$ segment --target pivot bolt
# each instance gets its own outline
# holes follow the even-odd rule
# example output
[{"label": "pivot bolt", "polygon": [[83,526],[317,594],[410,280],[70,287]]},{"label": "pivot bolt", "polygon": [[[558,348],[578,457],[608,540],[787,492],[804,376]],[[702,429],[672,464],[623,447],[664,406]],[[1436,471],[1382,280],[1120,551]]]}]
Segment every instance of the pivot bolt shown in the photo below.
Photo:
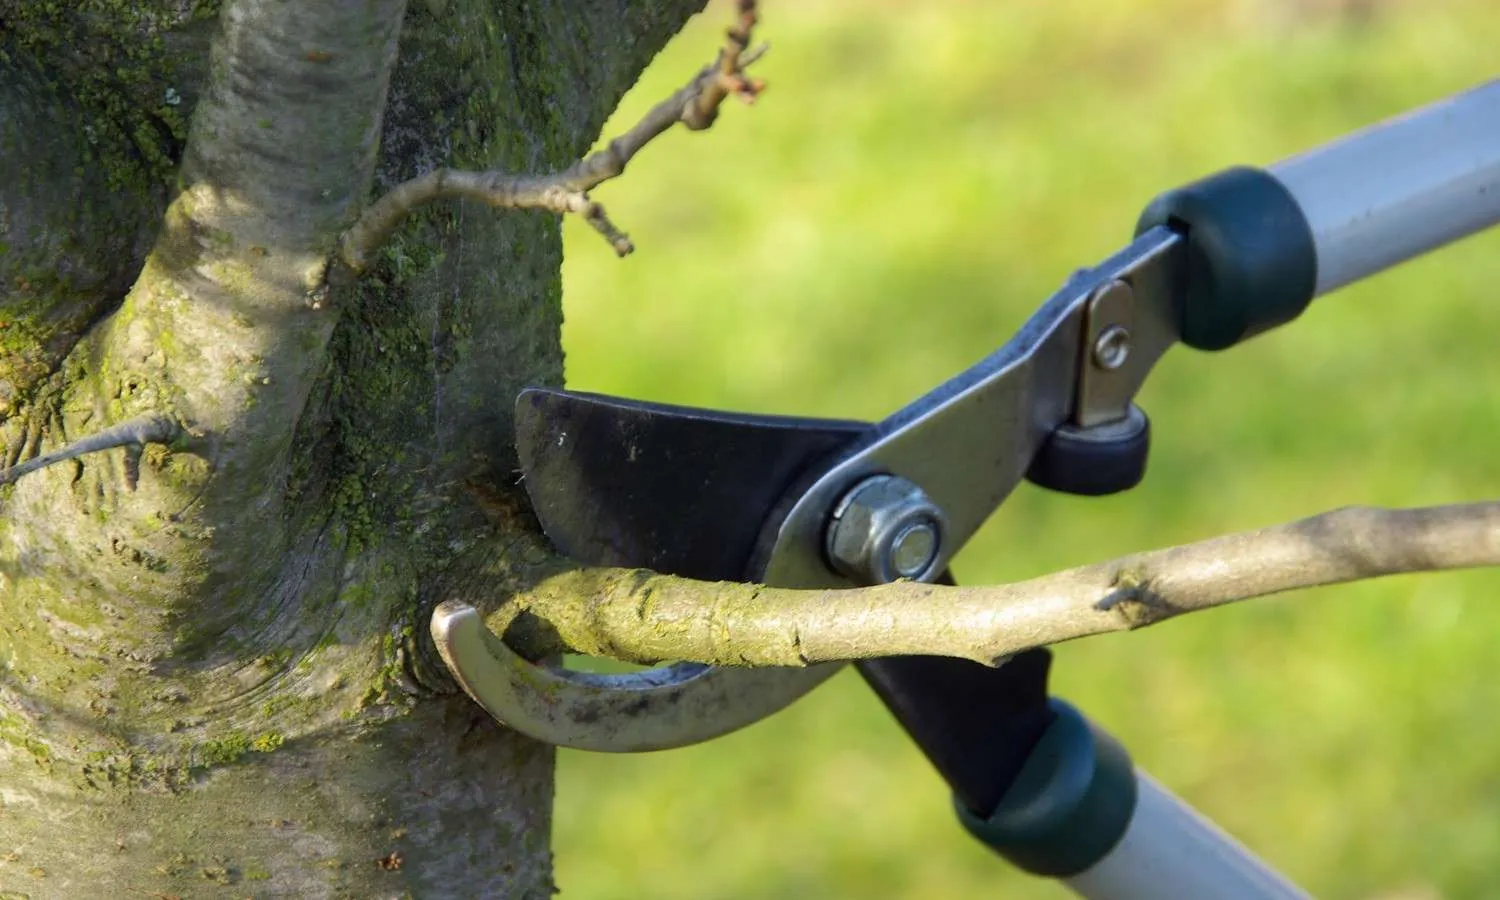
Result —
[{"label": "pivot bolt", "polygon": [[1093,360],[1096,366],[1107,371],[1119,369],[1128,359],[1131,335],[1126,327],[1119,325],[1112,325],[1105,328],[1098,336],[1093,347]]},{"label": "pivot bolt", "polygon": [[936,576],[941,553],[945,518],[940,508],[915,484],[899,476],[879,475],[867,478],[855,485],[836,506],[825,536],[825,548],[830,562],[837,571],[858,583],[873,584],[905,579],[924,581]]},{"label": "pivot bolt", "polygon": [[936,555],[938,540],[936,524],[927,520],[909,524],[897,533],[892,543],[891,559],[893,568],[899,577],[911,579],[922,573],[930,564]]}]

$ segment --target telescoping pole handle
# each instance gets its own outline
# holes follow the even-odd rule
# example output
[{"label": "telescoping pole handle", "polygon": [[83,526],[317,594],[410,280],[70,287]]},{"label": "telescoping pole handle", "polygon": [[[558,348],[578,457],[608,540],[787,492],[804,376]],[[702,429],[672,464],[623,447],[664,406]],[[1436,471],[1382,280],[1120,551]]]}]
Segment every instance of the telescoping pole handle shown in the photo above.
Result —
[{"label": "telescoping pole handle", "polygon": [[1142,214],[1137,233],[1162,224],[1184,232],[1189,240],[1180,333],[1185,344],[1207,350],[1221,349],[1296,317],[1316,297],[1500,222],[1500,80],[1495,80],[1362,130],[1263,169],[1237,166],[1157,197]]},{"label": "telescoping pole handle", "polygon": [[1135,768],[1123,746],[1066,702],[1053,698],[1048,701],[1055,717],[1030,751],[997,805],[981,817],[955,796],[957,818],[971,834],[1016,866],[1032,874],[1058,879],[1087,900],[1158,900],[1167,896],[1201,900],[1306,900],[1307,895],[1210,822]]},{"label": "telescoping pole handle", "polygon": [[1500,81],[1496,80],[1270,166],[1268,170],[1292,194],[1311,226],[1318,262],[1316,294],[1320,295],[1500,222]]},{"label": "telescoping pole handle", "polygon": [[1265,864],[1233,838],[1141,771],[1136,769],[1137,797],[1134,814],[1121,841],[1099,862],[1064,882],[1073,892],[1089,900],[1157,900],[1164,897],[1193,898],[1197,900],[1307,900],[1310,896]]}]

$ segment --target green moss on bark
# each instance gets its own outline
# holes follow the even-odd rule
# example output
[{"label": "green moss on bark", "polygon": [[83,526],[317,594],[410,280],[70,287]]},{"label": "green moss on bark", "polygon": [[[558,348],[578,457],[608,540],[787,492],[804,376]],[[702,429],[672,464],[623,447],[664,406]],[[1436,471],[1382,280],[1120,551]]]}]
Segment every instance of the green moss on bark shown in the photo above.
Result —
[{"label": "green moss on bark", "polygon": [[187,124],[205,66],[203,37],[221,5],[221,0],[13,0],[0,4],[5,39],[0,45],[0,59],[24,57],[45,62],[59,89],[82,107],[88,142],[81,164],[104,171],[110,190],[138,190],[150,183],[166,183],[173,175],[187,132]]}]

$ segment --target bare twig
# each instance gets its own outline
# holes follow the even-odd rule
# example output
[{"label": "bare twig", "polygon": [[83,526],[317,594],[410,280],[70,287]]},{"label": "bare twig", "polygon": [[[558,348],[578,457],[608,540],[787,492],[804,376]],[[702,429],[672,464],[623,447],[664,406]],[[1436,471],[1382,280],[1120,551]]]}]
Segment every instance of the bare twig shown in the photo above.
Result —
[{"label": "bare twig", "polygon": [[587,191],[623,173],[627,164],[641,148],[679,122],[691,130],[710,128],[724,99],[733,94],[749,104],[766,88],[763,82],[748,77],[744,71],[765,52],[765,46],[747,49],[757,17],[755,0],[739,0],[737,17],[716,60],[696,74],[688,84],[652,108],[633,128],[610,142],[608,146],[563,171],[547,175],[518,175],[496,171],[476,172],[448,169],[435,170],[397,186],[370,206],[340,240],[339,261],[348,274],[359,275],[369,267],[371,256],[385,243],[398,225],[417,208],[437,200],[465,197],[480,200],[496,207],[538,209],[582,215],[622,257],[633,251],[631,240],[610,221],[601,205],[590,198]]},{"label": "bare twig", "polygon": [[10,484],[27,474],[85,454],[122,447],[127,448],[126,479],[129,487],[134,488],[138,473],[139,458],[144,445],[150,443],[169,444],[183,435],[182,427],[171,418],[159,415],[147,415],[119,423],[53,451],[0,471],[0,484]]},{"label": "bare twig", "polygon": [[1290,590],[1398,574],[1500,564],[1500,501],[1400,510],[1352,506],[1292,523],[1139,554],[1008,585],[972,587],[902,583],[850,590],[789,590],[742,584],[697,582],[638,570],[596,569],[557,575],[517,601],[551,627],[562,642],[580,652],[642,663],[672,659],[725,665],[788,666],[895,655],[946,655],[991,664],[1021,650],[1096,634],[1142,628],[1184,613]]}]

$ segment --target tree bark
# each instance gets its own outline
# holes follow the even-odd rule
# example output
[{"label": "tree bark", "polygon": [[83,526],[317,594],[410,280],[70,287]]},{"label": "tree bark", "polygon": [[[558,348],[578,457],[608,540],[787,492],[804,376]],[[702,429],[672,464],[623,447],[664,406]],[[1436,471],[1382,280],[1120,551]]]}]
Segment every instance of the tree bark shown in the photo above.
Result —
[{"label": "tree bark", "polygon": [[477,573],[507,572],[521,585],[544,560],[509,558],[518,534],[535,529],[515,482],[511,400],[522,385],[561,383],[560,232],[555,214],[493,211],[468,202],[434,205],[403,225],[359,283],[325,292],[322,275],[337,238],[372,195],[439,165],[546,173],[576,161],[647,61],[700,5],[695,0],[496,3],[485,0],[228,0],[224,3],[0,3],[0,175],[0,206],[10,218],[0,262],[0,312],[19,325],[0,344],[0,423],[11,465],[142,415],[166,416],[179,428],[176,440],[84,456],[24,476],[0,496],[0,891],[33,897],[156,896],[228,897],[549,896],[552,751],[497,727],[447,680],[425,643],[427,613],[438,600],[469,595]]}]

